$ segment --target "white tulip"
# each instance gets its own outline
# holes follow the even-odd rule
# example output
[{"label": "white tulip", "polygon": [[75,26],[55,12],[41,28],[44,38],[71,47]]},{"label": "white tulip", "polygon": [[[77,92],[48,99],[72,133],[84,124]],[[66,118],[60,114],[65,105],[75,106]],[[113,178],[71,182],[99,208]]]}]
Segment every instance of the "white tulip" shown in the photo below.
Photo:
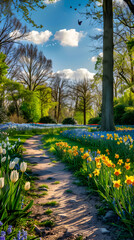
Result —
[{"label": "white tulip", "polygon": [[6,154],[6,149],[3,149],[3,154]]},{"label": "white tulip", "polygon": [[30,188],[30,182],[26,182],[24,188],[27,192]]},{"label": "white tulip", "polygon": [[15,183],[17,181],[19,177],[19,172],[18,174],[17,170],[13,170],[11,173],[10,178],[11,182]]},{"label": "white tulip", "polygon": [[4,153],[3,152],[3,150],[1,146],[0,147],[0,154]]},{"label": "white tulip", "polygon": [[8,160],[10,160],[10,156],[8,154]]},{"label": "white tulip", "polygon": [[11,163],[10,161],[9,168],[12,170],[14,168],[16,163],[13,161]]},{"label": "white tulip", "polygon": [[17,156],[13,161],[17,164],[18,164],[19,160],[19,158]]},{"label": "white tulip", "polygon": [[5,162],[6,161],[6,157],[3,157],[1,160],[1,162]]},{"label": "white tulip", "polygon": [[6,144],[5,142],[3,146],[5,149],[7,145]]},{"label": "white tulip", "polygon": [[0,189],[4,187],[4,178],[2,176],[0,179]]},{"label": "white tulip", "polygon": [[26,162],[22,162],[20,165],[20,168],[21,172],[25,172],[27,168],[27,163]]},{"label": "white tulip", "polygon": [[18,142],[20,142],[20,138],[18,138]]},{"label": "white tulip", "polygon": [[6,141],[9,141],[9,138],[7,136]]}]

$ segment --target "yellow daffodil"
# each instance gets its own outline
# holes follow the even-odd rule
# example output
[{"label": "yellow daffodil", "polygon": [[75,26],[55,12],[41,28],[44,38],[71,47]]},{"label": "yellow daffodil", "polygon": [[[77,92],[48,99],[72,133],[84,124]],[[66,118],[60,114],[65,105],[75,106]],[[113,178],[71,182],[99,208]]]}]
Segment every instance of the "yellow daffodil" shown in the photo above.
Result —
[{"label": "yellow daffodil", "polygon": [[120,184],[121,180],[117,180],[113,181],[113,183],[115,188],[120,189],[118,188],[123,185]]},{"label": "yellow daffodil", "polygon": [[117,177],[118,176],[121,174],[121,170],[119,169],[115,169],[114,173]]},{"label": "yellow daffodil", "polygon": [[94,173],[93,171],[94,176],[99,176],[100,170],[99,169],[95,169]]}]

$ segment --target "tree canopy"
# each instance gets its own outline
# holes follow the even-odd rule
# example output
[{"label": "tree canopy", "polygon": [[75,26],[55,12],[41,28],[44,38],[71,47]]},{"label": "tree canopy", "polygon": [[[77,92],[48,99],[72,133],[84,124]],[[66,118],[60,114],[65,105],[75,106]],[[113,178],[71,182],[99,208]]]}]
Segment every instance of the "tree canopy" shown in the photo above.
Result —
[{"label": "tree canopy", "polygon": [[38,26],[33,20],[30,16],[31,12],[32,11],[33,11],[37,8],[39,8],[44,9],[46,6],[43,0],[5,0],[1,0],[0,3],[0,17],[1,19],[2,15],[6,16],[7,15],[11,16],[15,14],[15,12],[18,13],[18,12],[22,14],[22,16],[26,21],[30,23],[34,26],[38,28],[42,27],[42,25]]}]

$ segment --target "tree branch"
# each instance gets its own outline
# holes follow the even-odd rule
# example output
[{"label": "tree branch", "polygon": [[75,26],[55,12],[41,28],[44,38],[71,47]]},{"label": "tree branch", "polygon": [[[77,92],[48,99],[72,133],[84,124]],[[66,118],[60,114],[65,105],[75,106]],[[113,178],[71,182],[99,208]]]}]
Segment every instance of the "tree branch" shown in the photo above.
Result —
[{"label": "tree branch", "polygon": [[134,4],[130,1],[132,0],[124,0],[124,1],[128,6],[131,12],[134,14]]}]

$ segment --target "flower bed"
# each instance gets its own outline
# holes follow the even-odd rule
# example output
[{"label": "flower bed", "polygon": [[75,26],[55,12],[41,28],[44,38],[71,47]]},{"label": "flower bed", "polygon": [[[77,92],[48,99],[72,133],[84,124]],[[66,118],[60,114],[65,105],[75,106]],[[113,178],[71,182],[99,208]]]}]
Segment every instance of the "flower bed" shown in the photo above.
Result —
[{"label": "flower bed", "polygon": [[67,142],[58,142],[55,146],[56,152],[60,159],[68,163],[73,169],[78,170],[82,172],[83,176],[87,181],[90,188],[94,188],[105,200],[109,206],[109,208],[113,210],[126,227],[132,236],[134,234],[133,230],[134,220],[134,177],[132,164],[128,158],[122,160],[117,152],[114,156],[114,162],[110,159],[109,155],[110,155],[109,149],[106,149],[106,154],[101,154],[101,152],[98,148],[97,152],[92,152],[89,148],[89,150],[85,152],[84,148],[78,148],[78,146],[72,146],[74,147],[69,146]]},{"label": "flower bed", "polygon": [[[14,239],[10,237],[14,237],[16,232],[12,231],[11,232],[11,225],[15,226],[18,221],[24,219],[29,215],[30,215],[29,209],[30,209],[34,201],[30,201],[27,205],[23,204],[25,191],[28,191],[30,188],[30,182],[25,181],[25,172],[27,168],[27,163],[22,161],[19,157],[19,156],[21,152],[20,139],[13,144],[12,146],[10,142],[8,136],[7,138],[3,140],[0,144],[0,236],[1,234],[0,239]],[[6,233],[7,235],[11,234],[10,236],[5,238]],[[21,232],[19,236],[22,236]],[[9,228],[10,226],[10,230],[9,232]],[[22,239],[26,239],[28,238],[24,238]]]}]

